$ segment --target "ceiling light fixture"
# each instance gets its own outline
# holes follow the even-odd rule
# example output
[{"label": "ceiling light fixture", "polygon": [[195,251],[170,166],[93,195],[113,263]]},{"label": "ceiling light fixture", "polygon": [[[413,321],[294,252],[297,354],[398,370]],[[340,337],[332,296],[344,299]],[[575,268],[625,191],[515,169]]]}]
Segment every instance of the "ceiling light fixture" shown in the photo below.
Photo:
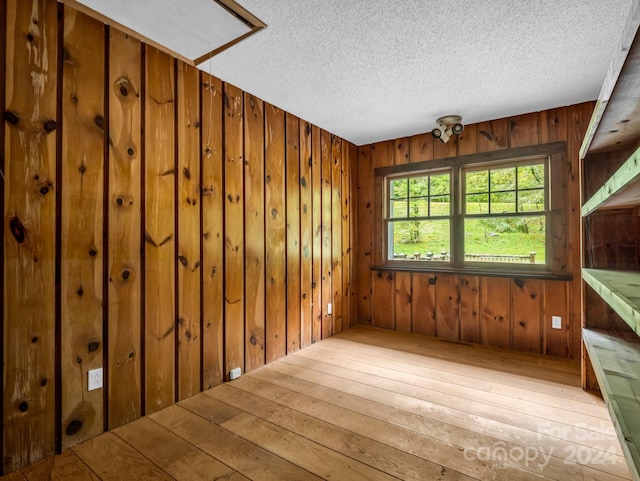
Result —
[{"label": "ceiling light fixture", "polygon": [[462,123],[462,117],[457,115],[448,115],[439,118],[437,121],[437,127],[432,130],[433,137],[441,140],[441,142],[446,143],[453,134],[458,135],[464,130],[464,126]]}]

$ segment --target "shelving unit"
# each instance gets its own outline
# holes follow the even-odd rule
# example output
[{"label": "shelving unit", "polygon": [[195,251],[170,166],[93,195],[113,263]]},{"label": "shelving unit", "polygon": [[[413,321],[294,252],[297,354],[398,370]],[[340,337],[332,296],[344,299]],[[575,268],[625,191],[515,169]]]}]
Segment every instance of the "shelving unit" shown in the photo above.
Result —
[{"label": "shelving unit", "polygon": [[[637,468],[640,464],[640,338],[633,334],[614,333],[601,330],[595,330],[583,329],[583,339],[600,385],[602,393],[608,407],[623,450],[636,480],[638,477]],[[636,466],[635,472],[632,466]]]},{"label": "shelving unit", "polygon": [[640,36],[638,32],[640,21],[640,0],[634,0],[617,52],[610,66],[580,152],[583,200],[581,211],[583,222],[582,252],[583,256],[583,388],[601,390],[609,410],[634,480],[640,481],[640,150]]}]

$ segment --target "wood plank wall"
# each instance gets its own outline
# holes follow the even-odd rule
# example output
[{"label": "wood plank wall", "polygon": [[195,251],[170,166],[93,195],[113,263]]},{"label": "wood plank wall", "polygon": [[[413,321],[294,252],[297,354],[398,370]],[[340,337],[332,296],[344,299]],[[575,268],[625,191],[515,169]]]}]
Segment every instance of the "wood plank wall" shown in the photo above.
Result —
[{"label": "wood plank wall", "polygon": [[[0,23],[7,28],[0,36],[0,57],[7,73],[0,80],[0,98],[5,118],[0,133],[1,201],[4,213],[1,302],[3,379],[1,400],[3,471],[7,473],[83,440],[157,410],[224,381],[236,366],[247,372],[346,328],[351,320],[353,219],[351,196],[356,147],[288,113],[53,0],[0,0]],[[104,369],[104,388],[88,392],[88,369]]]},{"label": "wood plank wall", "polygon": [[[354,250],[354,317],[358,322],[385,328],[425,334],[458,341],[472,342],[563,357],[580,358],[581,315],[580,300],[580,186],[578,163],[578,151],[593,108],[592,102],[466,126],[463,133],[446,144],[434,140],[430,133],[357,147],[357,162],[351,164],[353,176],[356,180],[353,191],[355,195],[356,238],[351,240]],[[371,268],[381,256],[380,246],[382,199],[378,198],[374,168],[546,143],[567,141],[567,160],[561,172],[552,173],[564,177],[562,197],[554,207],[567,209],[568,224],[554,227],[568,230],[567,248],[568,270],[574,280],[568,281],[503,278],[440,273],[377,271]],[[563,330],[551,329],[551,318],[555,314],[563,317]]]}]

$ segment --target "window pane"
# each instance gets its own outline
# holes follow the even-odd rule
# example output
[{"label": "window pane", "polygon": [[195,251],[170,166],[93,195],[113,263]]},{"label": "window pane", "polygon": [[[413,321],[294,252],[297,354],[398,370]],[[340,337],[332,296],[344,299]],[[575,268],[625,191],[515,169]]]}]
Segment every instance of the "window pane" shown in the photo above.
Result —
[{"label": "window pane", "polygon": [[465,234],[464,256],[465,261],[470,262],[545,264],[545,216],[521,216],[486,219],[465,219],[464,226]]},{"label": "window pane", "polygon": [[390,218],[403,218],[407,217],[407,200],[391,200],[391,206]]},{"label": "window pane", "polygon": [[518,189],[540,188],[544,187],[544,172],[545,168],[544,164],[536,164],[538,165],[533,165],[518,167]]},{"label": "window pane", "polygon": [[409,205],[409,217],[428,217],[428,198],[417,198],[415,199],[411,198]]},{"label": "window pane", "polygon": [[490,211],[492,214],[503,213],[516,213],[516,196],[515,192],[503,192],[499,193],[491,194],[491,207]]},{"label": "window pane", "polygon": [[450,215],[450,196],[437,196],[431,198],[431,209],[430,216],[446,216]]},{"label": "window pane", "polygon": [[430,193],[431,196],[447,194],[451,193],[450,192],[450,177],[449,173],[444,174],[431,176],[430,179],[431,190]]},{"label": "window pane", "polygon": [[476,193],[488,192],[488,171],[481,171],[477,172],[467,172],[465,176],[465,180],[466,182],[465,186],[467,194]]},{"label": "window pane", "polygon": [[490,170],[490,179],[491,191],[515,190],[516,186],[515,178],[515,174],[516,170],[514,166],[509,168]]},{"label": "window pane", "polygon": [[429,178],[427,177],[413,177],[409,179],[409,197],[423,197],[428,196]]},{"label": "window pane", "polygon": [[544,210],[544,189],[537,189],[535,190],[530,190],[519,192],[518,197],[518,212],[538,212]]},{"label": "window pane", "polygon": [[391,254],[394,259],[430,260],[449,261],[450,245],[449,239],[450,235],[450,228],[449,219],[441,220],[405,221],[389,222],[389,240],[393,239]]},{"label": "window pane", "polygon": [[392,180],[390,183],[390,194],[392,199],[406,198],[408,193],[408,184],[407,179],[401,179],[399,180]]},{"label": "window pane", "polygon": [[471,214],[488,213],[488,194],[472,194],[466,196],[465,213]]}]

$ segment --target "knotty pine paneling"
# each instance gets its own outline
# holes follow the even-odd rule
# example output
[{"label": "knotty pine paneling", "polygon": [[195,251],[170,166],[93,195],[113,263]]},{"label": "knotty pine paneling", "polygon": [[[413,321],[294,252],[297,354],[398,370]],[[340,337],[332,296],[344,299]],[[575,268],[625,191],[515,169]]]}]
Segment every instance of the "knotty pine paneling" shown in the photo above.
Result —
[{"label": "knotty pine paneling", "polygon": [[[331,271],[332,296],[333,301],[331,317],[331,335],[335,334],[343,330],[343,314],[342,310],[343,306],[342,281],[342,235],[341,237],[342,209],[341,193],[342,185],[342,140],[336,136],[331,135],[331,185],[330,190],[332,198],[331,203]],[[334,229],[335,226],[340,226],[340,228]]]},{"label": "knotty pine paneling", "polygon": [[6,29],[0,35],[6,35],[6,81],[3,130],[4,144],[4,192],[3,315],[3,459],[4,471],[11,471],[54,453],[56,416],[55,399],[56,386],[60,381],[56,373],[56,363],[60,360],[56,345],[56,234],[56,197],[60,187],[57,177],[58,160],[56,151],[59,116],[57,111],[58,69],[58,13],[56,3],[50,0],[27,2],[20,0],[6,0]]},{"label": "knotty pine paneling", "polygon": [[141,97],[141,43],[119,31],[109,30],[109,129],[111,141],[109,147],[108,242],[108,297],[109,301],[108,320],[108,382],[109,396],[108,413],[109,427],[114,428],[137,418],[141,415],[141,316],[142,307],[141,286],[142,278],[140,253],[141,237],[141,143],[142,102]]},{"label": "knotty pine paneling", "polygon": [[201,271],[202,309],[202,365],[203,388],[207,389],[223,382],[224,376],[224,341],[223,337],[224,315],[224,216],[223,167],[223,117],[222,82],[217,78],[201,72],[202,150],[200,159],[201,165],[201,209],[202,267]]},{"label": "knotty pine paneling", "polygon": [[540,353],[542,346],[542,331],[541,327],[542,323],[542,281],[534,279],[523,279],[515,278],[511,285],[511,291],[513,323],[512,336],[513,334],[512,346],[514,349],[536,353]]},{"label": "knotty pine paneling", "polygon": [[[460,136],[444,144],[434,140],[430,133],[357,147],[357,162],[351,165],[351,173],[357,180],[354,195],[356,224],[353,245],[356,251],[353,257],[356,286],[355,295],[357,322],[390,329],[407,330],[409,312],[413,332],[468,342],[480,343],[577,359],[580,355],[580,251],[577,247],[580,237],[578,151],[594,105],[591,102],[468,125]],[[552,261],[574,280],[562,281],[456,275],[434,272],[414,272],[407,287],[407,273],[372,270],[382,256],[382,200],[377,193],[381,191],[381,179],[374,177],[374,168],[404,163],[411,163],[453,156],[474,154],[556,141],[567,141],[567,151],[554,166],[552,175],[563,179],[561,188],[552,201],[554,212],[551,228],[553,232],[567,232],[562,236],[553,236],[557,255]],[[551,318],[555,315],[563,316],[563,330],[551,329]]]},{"label": "knotty pine paneling", "polygon": [[245,286],[245,330],[246,370],[251,371],[265,363],[265,219],[264,192],[264,104],[262,100],[245,93],[245,231],[252,234],[245,237],[245,276],[248,281]]},{"label": "knotty pine paneling", "polygon": [[332,237],[331,233],[332,223],[332,194],[331,189],[332,185],[331,134],[321,129],[320,136],[321,178],[321,192],[322,246],[321,261],[322,273],[321,277],[322,301],[322,324],[321,326],[322,338],[331,336],[333,328],[332,315],[329,311],[328,306],[331,301],[332,283]]},{"label": "knotty pine paneling", "polygon": [[300,229],[300,154],[299,143],[300,137],[299,120],[294,116],[287,113],[285,119],[286,153],[286,266],[287,322],[286,326],[287,353],[295,352],[300,349],[301,337],[301,286],[299,281],[301,272]]},{"label": "knotty pine paneling", "polygon": [[243,92],[235,86],[224,83],[224,179],[225,225],[225,362],[226,380],[230,370],[239,368],[244,372],[244,211],[244,171],[243,132],[244,105]]},{"label": "knotty pine paneling", "polygon": [[[0,58],[6,57],[6,76],[0,80],[0,95],[5,121],[0,129],[4,247],[2,288],[3,358],[3,472],[13,471],[110,428],[117,427],[224,381],[233,367],[251,370],[351,325],[348,299],[352,282],[352,245],[355,241],[351,165],[357,164],[355,146],[133,38],[52,0],[1,0],[0,20],[5,27],[0,44]],[[87,370],[103,367],[105,387],[88,392]],[[335,307],[332,316],[326,311],[329,301]]]},{"label": "knotty pine paneling", "polygon": [[62,85],[62,118],[64,127],[62,131],[61,214],[61,337],[62,384],[66,387],[62,392],[62,448],[67,447],[103,431],[104,404],[101,390],[88,391],[88,371],[103,366],[103,269],[103,262],[105,246],[103,238],[104,166],[105,129],[104,96],[105,75],[104,66],[104,30],[102,24],[72,9],[64,8],[64,55]]},{"label": "knotty pine paneling", "polygon": [[177,199],[176,203],[177,217],[177,252],[176,275],[178,290],[177,300],[178,366],[178,399],[182,400],[193,395],[201,390],[200,362],[201,348],[200,270],[202,265],[201,253],[200,216],[200,177],[201,173],[200,160],[200,147],[201,132],[199,74],[195,67],[178,62],[177,67],[177,168],[176,176],[177,184]]},{"label": "knotty pine paneling", "polygon": [[300,304],[301,316],[301,348],[307,347],[312,343],[313,313],[312,299],[313,295],[313,225],[312,166],[313,162],[312,153],[312,126],[307,122],[301,121],[299,131],[300,137],[299,142],[300,154],[299,158],[300,180],[300,229],[301,265],[300,282],[301,300]]},{"label": "knotty pine paneling", "polygon": [[312,179],[312,293],[312,343],[322,339],[322,322],[323,318],[322,287],[322,188],[322,159],[320,143],[320,129],[316,126],[312,126],[311,131],[312,140],[311,155],[312,169],[311,173]]},{"label": "knotty pine paneling", "polygon": [[145,85],[144,192],[144,269],[145,283],[144,301],[145,317],[145,413],[152,413],[175,402],[175,346],[176,342],[175,307],[175,181],[176,169],[175,146],[175,60],[154,47],[146,46]]},{"label": "knotty pine paneling", "polygon": [[285,194],[285,112],[274,106],[265,104],[265,207],[266,225],[265,229],[266,245],[266,363],[272,362],[286,354],[286,262],[286,217]]},{"label": "knotty pine paneling", "polygon": [[373,186],[373,166],[371,162],[370,146],[358,147],[357,162],[352,163],[352,174],[356,179],[356,226],[355,230],[356,241],[353,245],[355,249],[354,261],[355,265],[355,277],[357,281],[356,301],[357,307],[357,319],[351,320],[370,325],[372,324],[372,275],[371,271],[373,246],[373,197],[374,193]]},{"label": "knotty pine paneling", "polygon": [[[0,226],[0,237],[3,241],[3,254],[0,258],[0,271],[2,271],[0,278],[0,314],[4,320],[5,308],[4,298],[5,286],[5,226],[4,218]],[[0,172],[2,172],[3,180],[0,184],[0,211],[4,216],[5,212],[5,182],[4,178],[5,166],[5,131],[4,127],[0,127]],[[0,34],[0,65],[7,66],[6,57],[7,34]],[[5,107],[6,93],[6,83],[7,77],[6,74],[0,78],[0,106]],[[4,25],[7,31],[7,4],[4,0],[0,2],[0,25]],[[0,340],[0,359],[4,360],[4,331],[2,331],[2,340]],[[4,384],[3,389],[0,393],[0,412],[4,415]],[[0,452],[4,453],[4,434],[0,438]]]}]

